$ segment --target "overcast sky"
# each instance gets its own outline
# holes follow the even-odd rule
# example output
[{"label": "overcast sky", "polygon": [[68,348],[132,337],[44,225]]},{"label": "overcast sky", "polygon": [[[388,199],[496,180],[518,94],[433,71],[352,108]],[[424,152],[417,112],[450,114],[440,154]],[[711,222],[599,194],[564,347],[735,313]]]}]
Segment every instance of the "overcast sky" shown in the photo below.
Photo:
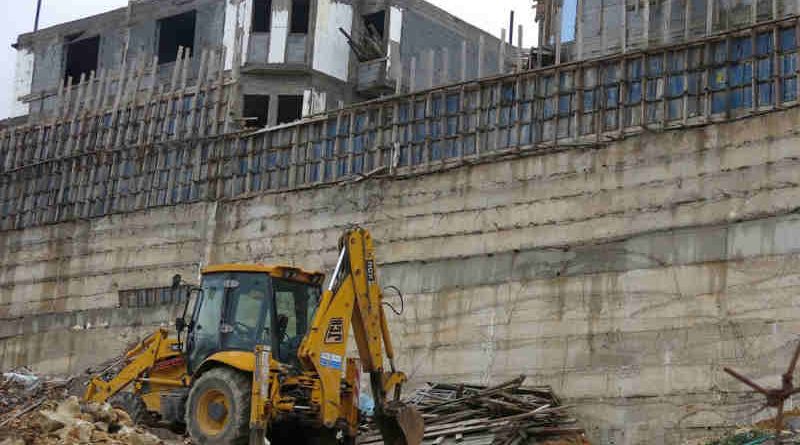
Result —
[{"label": "overcast sky", "polygon": [[[499,36],[501,28],[508,27],[509,11],[516,10],[516,23],[525,25],[525,41],[527,47],[535,40],[533,11],[531,7],[531,0],[493,0],[490,7],[484,0],[428,0],[463,19]],[[15,42],[18,35],[32,30],[35,16],[36,0],[0,0],[0,68],[0,118],[8,116],[12,93],[16,55],[10,45]],[[43,0],[40,28],[92,15],[126,5],[128,0]]]}]

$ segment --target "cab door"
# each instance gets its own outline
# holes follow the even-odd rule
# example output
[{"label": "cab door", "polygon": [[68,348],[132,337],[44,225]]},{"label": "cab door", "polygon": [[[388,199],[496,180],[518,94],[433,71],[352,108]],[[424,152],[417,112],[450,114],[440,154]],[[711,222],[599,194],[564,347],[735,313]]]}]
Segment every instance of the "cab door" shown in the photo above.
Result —
[{"label": "cab door", "polygon": [[263,273],[220,272],[203,276],[202,291],[196,305],[188,342],[187,361],[191,373],[207,358],[217,352],[230,350],[253,351],[256,344],[272,344],[271,312],[273,307],[270,289],[270,279],[268,274]]},{"label": "cab door", "polygon": [[224,307],[223,322],[220,327],[221,339],[221,350],[231,350],[254,351],[256,344],[272,345],[271,333],[273,330],[271,325],[273,305],[270,288],[270,276],[265,273],[238,273],[230,280],[235,280],[235,283],[229,283],[233,289],[228,292]]},{"label": "cab door", "polygon": [[189,334],[187,342],[187,362],[188,368],[191,374],[207,357],[220,350],[220,331],[226,291],[224,287],[225,274],[220,273],[216,274],[208,274],[203,277],[201,288],[202,292],[198,295],[189,329]]}]

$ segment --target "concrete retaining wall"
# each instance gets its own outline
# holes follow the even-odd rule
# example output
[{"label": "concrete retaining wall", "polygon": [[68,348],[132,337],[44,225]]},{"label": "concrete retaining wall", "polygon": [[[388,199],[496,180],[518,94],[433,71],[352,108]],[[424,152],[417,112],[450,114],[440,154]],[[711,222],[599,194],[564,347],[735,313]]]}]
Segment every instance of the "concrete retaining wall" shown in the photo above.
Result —
[{"label": "concrete retaining wall", "polygon": [[[403,367],[417,384],[433,378],[492,383],[523,372],[537,383],[549,384],[571,404],[597,444],[677,444],[690,437],[747,420],[757,400],[721,371],[730,365],[773,385],[788,361],[800,324],[797,291],[800,275],[800,136],[800,111],[793,109],[744,120],[681,131],[647,134],[593,148],[573,148],[401,179],[377,180],[227,201],[161,208],[98,219],[0,233],[0,318],[0,369],[25,363],[44,371],[75,371],[113,355],[126,340],[175,315],[172,307],[115,310],[119,290],[167,285],[173,272],[193,276],[197,262],[251,261],[288,263],[327,270],[335,260],[336,240],[343,229],[355,223],[367,226],[376,238],[383,283],[397,285],[407,296],[404,316],[390,316]],[[69,322],[55,322],[52,313],[69,313]]]}]

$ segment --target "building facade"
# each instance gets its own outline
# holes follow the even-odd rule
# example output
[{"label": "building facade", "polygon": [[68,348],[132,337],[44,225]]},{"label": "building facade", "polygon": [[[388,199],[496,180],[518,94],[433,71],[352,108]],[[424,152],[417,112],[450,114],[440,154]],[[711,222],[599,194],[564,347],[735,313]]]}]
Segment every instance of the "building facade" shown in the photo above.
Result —
[{"label": "building facade", "polygon": [[[203,51],[224,51],[224,70],[231,73],[236,63],[236,79],[239,85],[235,110],[246,125],[275,125],[358,101],[498,73],[503,64],[500,60],[500,40],[422,0],[234,0],[151,1],[131,1],[127,7],[20,36],[15,46],[18,53],[14,116],[46,117],[57,108],[59,90],[101,74],[128,71],[151,65],[156,66],[159,84],[169,84],[176,64],[187,58],[186,76],[189,84],[202,73]],[[143,91],[151,86],[143,83],[138,88]]]}]

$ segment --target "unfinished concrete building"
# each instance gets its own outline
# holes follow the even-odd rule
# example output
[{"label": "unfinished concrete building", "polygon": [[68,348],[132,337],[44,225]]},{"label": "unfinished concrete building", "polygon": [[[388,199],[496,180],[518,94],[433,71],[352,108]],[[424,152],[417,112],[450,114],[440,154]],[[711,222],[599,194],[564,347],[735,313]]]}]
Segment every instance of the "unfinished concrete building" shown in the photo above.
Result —
[{"label": "unfinished concrete building", "polygon": [[284,263],[327,272],[337,263],[336,241],[343,227],[366,225],[374,235],[384,283],[398,286],[406,296],[406,311],[391,320],[400,368],[410,370],[411,385],[431,379],[492,383],[522,374],[562,395],[595,442],[602,445],[681,445],[696,437],[764,419],[770,412],[752,415],[762,402],[722,371],[727,365],[770,386],[779,382],[800,331],[800,216],[800,73],[797,68],[799,15],[782,16],[789,3],[774,1],[777,18],[727,30],[713,30],[721,15],[708,15],[713,32],[692,39],[614,50],[609,35],[595,55],[541,68],[434,87],[332,109],[293,123],[256,130],[242,130],[236,108],[247,70],[214,47],[191,58],[179,53],[167,70],[151,63],[65,88],[58,73],[54,98],[28,99],[55,114],[0,130],[0,368],[27,365],[44,372],[77,372],[108,357],[181,310],[167,284],[174,272],[193,278],[199,265],[228,262]]},{"label": "unfinished concrete building", "polygon": [[556,63],[592,58],[690,41],[718,35],[791,16],[800,12],[800,6],[796,0],[535,0],[535,4],[539,30],[539,47],[547,49]]},{"label": "unfinished concrete building", "polygon": [[[361,100],[499,73],[500,40],[422,0],[367,1],[301,0],[198,0],[188,1],[156,0],[130,2],[128,7],[19,36],[16,47],[20,55],[17,70],[15,115],[28,115],[34,120],[54,114],[60,89],[116,73],[156,68],[156,86],[142,82],[137,89],[169,87],[176,62],[188,58],[186,70],[181,72],[181,85],[191,84],[208,69],[205,59],[222,50],[223,69],[231,74],[235,63],[239,88],[233,113],[240,113],[245,123],[261,126],[279,124]],[[111,85],[107,101],[112,102],[115,88]]]}]

